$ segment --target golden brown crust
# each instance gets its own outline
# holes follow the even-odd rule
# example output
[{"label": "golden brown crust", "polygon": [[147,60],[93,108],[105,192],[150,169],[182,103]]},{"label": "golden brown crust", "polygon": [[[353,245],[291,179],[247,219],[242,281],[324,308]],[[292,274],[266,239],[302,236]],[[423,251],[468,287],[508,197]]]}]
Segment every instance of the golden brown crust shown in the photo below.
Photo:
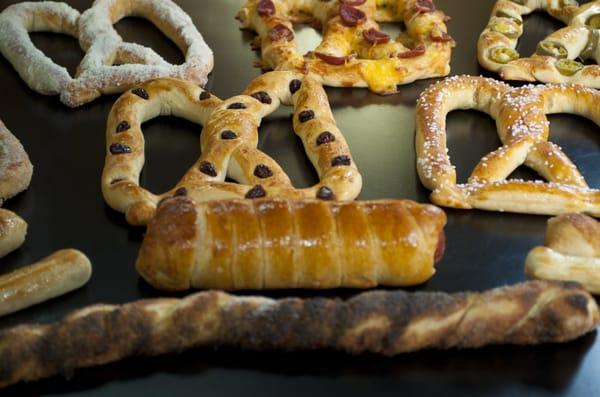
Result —
[{"label": "golden brown crust", "polygon": [[279,199],[215,201],[196,204],[195,212],[191,200],[183,197],[177,197],[163,202],[150,224],[136,265],[140,274],[155,287],[164,290],[185,290],[190,286],[198,288],[240,289],[309,288],[319,289],[343,287],[356,288],[373,287],[377,285],[404,286],[423,283],[433,276],[435,260],[441,245],[446,216],[439,208],[407,201],[331,202],[316,200],[289,200]]},{"label": "golden brown crust", "polygon": [[[349,5],[338,1],[302,0],[248,0],[237,16],[244,28],[251,29],[258,33],[256,44],[262,48],[262,67],[266,69],[290,70],[309,75],[325,85],[341,87],[369,87],[372,91],[382,94],[396,93],[399,85],[410,83],[415,80],[448,75],[451,51],[455,43],[447,33],[445,14],[437,9],[431,0],[366,0],[360,4]],[[323,41],[316,49],[305,56],[297,52],[292,23],[309,23],[323,30]],[[396,41],[379,31],[378,22],[403,22],[407,30]],[[348,13],[364,17],[359,19],[347,18]]]},{"label": "golden brown crust", "polygon": [[463,293],[451,294],[426,292],[408,293],[403,291],[363,293],[347,301],[320,298],[275,300],[257,297],[238,297],[215,291],[201,292],[182,299],[143,300],[119,306],[98,305],[82,309],[51,325],[24,325],[0,331],[0,386],[72,372],[75,368],[100,365],[137,355],[156,355],[180,351],[201,346],[232,346],[255,350],[283,350],[287,351],[333,349],[354,354],[369,352],[391,355],[428,349],[472,348],[493,344],[513,344],[524,345],[570,341],[595,329],[599,321],[598,309],[593,298],[575,283],[530,282],[479,293]]},{"label": "golden brown crust", "polygon": [[[354,200],[362,188],[362,179],[346,141],[334,120],[325,91],[321,85],[306,76],[291,72],[271,72],[259,77],[252,82],[242,95],[222,101],[193,84],[173,79],[154,80],[122,95],[113,107],[107,122],[106,160],[102,180],[103,197],[112,208],[125,213],[128,223],[144,226],[151,218],[161,200],[177,194],[187,195],[198,202],[207,200],[268,197]],[[139,186],[139,177],[144,164],[144,140],[141,128],[143,122],[166,112],[204,125],[200,138],[201,156],[172,190],[158,195]],[[320,183],[304,189],[296,189],[287,175],[276,161],[258,149],[258,129],[263,118],[275,111],[281,104],[294,106],[294,130],[302,141],[307,155],[320,177]],[[239,183],[226,181],[227,176]]]},{"label": "golden brown crust", "polygon": [[4,124],[0,120],[0,204],[5,200],[13,197],[28,188],[32,177],[33,167],[27,154],[24,148],[18,139],[8,130]]},{"label": "golden brown crust", "polygon": [[[553,215],[574,212],[582,212],[600,216],[600,195],[598,191],[590,188],[577,168],[560,148],[549,141],[549,122],[546,115],[553,113],[572,113],[594,120],[600,120],[600,111],[595,104],[600,100],[600,95],[597,91],[576,85],[553,85],[512,88],[502,83],[482,77],[458,76],[447,79],[432,86],[422,94],[417,104],[416,119],[416,139],[417,165],[420,179],[425,186],[432,191],[431,199],[436,204],[449,207]],[[475,109],[486,113],[496,120],[498,134],[503,146],[483,157],[465,184],[458,184],[455,170],[448,155],[446,137],[446,115],[454,109]],[[536,181],[506,180],[521,164],[530,167],[549,182]]]}]

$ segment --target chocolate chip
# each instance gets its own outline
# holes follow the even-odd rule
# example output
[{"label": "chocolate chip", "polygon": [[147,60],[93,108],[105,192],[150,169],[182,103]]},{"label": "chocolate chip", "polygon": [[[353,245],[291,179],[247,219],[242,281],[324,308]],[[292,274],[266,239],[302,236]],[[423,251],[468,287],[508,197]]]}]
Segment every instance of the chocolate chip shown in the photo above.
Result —
[{"label": "chocolate chip", "polygon": [[147,91],[145,89],[141,88],[136,88],[131,90],[132,93],[142,98],[143,99],[147,100],[149,99],[149,95]]},{"label": "chocolate chip", "polygon": [[272,100],[270,96],[267,92],[263,91],[252,93],[251,96],[256,99],[260,102],[264,104],[272,104]]},{"label": "chocolate chip", "polygon": [[236,139],[237,138],[237,134],[234,132],[230,130],[226,130],[221,133],[221,139],[228,140]]},{"label": "chocolate chip", "polygon": [[174,194],[175,197],[182,196],[187,196],[188,192],[188,191],[186,187],[181,187],[177,189]]},{"label": "chocolate chip", "polygon": [[269,167],[263,164],[258,164],[260,165],[257,165],[254,171],[254,175],[259,178],[264,179],[273,176],[273,173]]},{"label": "chocolate chip", "polygon": [[112,185],[116,184],[125,180],[125,178],[117,178],[113,179],[110,183]]},{"label": "chocolate chip", "polygon": [[299,113],[298,118],[301,123],[307,122],[308,121],[314,119],[315,116],[314,111],[310,110],[306,110]]},{"label": "chocolate chip", "polygon": [[117,132],[115,133],[120,133],[129,129],[130,129],[130,124],[127,122],[129,121],[121,121],[117,126],[115,131]]},{"label": "chocolate chip", "polygon": [[131,153],[132,149],[128,146],[124,144],[118,143],[112,143],[109,149],[110,153],[114,155]]},{"label": "chocolate chip", "polygon": [[212,163],[211,163],[207,161],[202,161],[199,166],[199,170],[203,173],[207,175],[212,177],[216,177],[217,176],[217,172]]},{"label": "chocolate chip", "polygon": [[324,131],[326,132],[323,132],[317,137],[316,144],[318,146],[329,143],[334,142],[336,139],[334,135],[330,132],[328,131]]},{"label": "chocolate chip", "polygon": [[334,195],[333,191],[328,187],[324,186],[322,186],[319,190],[317,194],[317,198],[324,200],[333,200],[335,196]]},{"label": "chocolate chip", "polygon": [[263,186],[261,185],[256,185],[246,193],[245,198],[252,199],[258,198],[265,197],[267,194]]},{"label": "chocolate chip", "polygon": [[333,166],[347,166],[351,165],[351,161],[350,157],[345,155],[340,155],[342,156],[338,156],[332,159],[331,164]]},{"label": "chocolate chip", "polygon": [[289,89],[292,95],[296,93],[301,87],[302,83],[300,80],[296,79],[295,79],[291,81],[289,85]]},{"label": "chocolate chip", "polygon": [[204,91],[200,94],[199,99],[202,100],[207,100],[211,98],[211,94],[209,92],[205,91]]},{"label": "chocolate chip", "polygon": [[238,102],[239,103],[233,103],[228,106],[227,109],[232,109],[236,110],[241,109],[246,109],[246,105]]}]

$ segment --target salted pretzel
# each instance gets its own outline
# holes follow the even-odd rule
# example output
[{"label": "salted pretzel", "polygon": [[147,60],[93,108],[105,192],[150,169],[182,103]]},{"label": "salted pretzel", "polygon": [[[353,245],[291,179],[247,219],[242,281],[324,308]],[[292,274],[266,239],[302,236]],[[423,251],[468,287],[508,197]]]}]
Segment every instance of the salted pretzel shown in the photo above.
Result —
[{"label": "salted pretzel", "polygon": [[[588,60],[600,62],[600,49],[598,45],[600,36],[600,1],[593,1],[581,6],[575,0],[499,0],[494,7],[489,24],[480,36],[478,46],[478,56],[480,64],[487,69],[499,73],[504,80],[539,81],[549,83],[576,83],[600,89],[600,66],[583,64]],[[535,55],[522,58],[516,50],[519,38],[523,35],[523,16],[542,9],[568,26],[553,33],[539,43]]]},{"label": "salted pretzel", "polygon": [[[325,85],[340,87],[369,87],[372,91],[382,94],[398,92],[398,86],[420,79],[445,76],[449,73],[451,52],[454,42],[447,32],[445,13],[435,9],[432,0],[248,0],[237,16],[243,27],[257,32],[256,46],[262,48],[262,67],[268,69],[297,71],[309,75]],[[323,32],[323,40],[315,50],[304,56],[298,53],[293,28],[293,23],[308,23],[320,27]],[[406,29],[396,40],[379,30],[378,22],[404,22]]]},{"label": "salted pretzel", "polygon": [[529,276],[540,279],[555,280],[569,280],[579,282],[589,291],[595,294],[600,294],[600,223],[594,219],[582,214],[566,214],[549,220],[546,232],[544,245],[535,248],[527,255],[525,270]]},{"label": "salted pretzel", "polygon": [[[558,146],[549,141],[549,122],[545,115],[555,113],[574,113],[591,119],[600,125],[599,92],[579,85],[554,85],[514,88],[494,80],[480,77],[461,76],[449,78],[427,89],[417,102],[416,150],[418,171],[422,183],[433,192],[431,196],[432,201],[439,205],[457,208],[476,208],[485,210],[554,215],[570,212],[583,212],[600,217],[600,191],[590,189],[576,167]],[[445,116],[454,109],[475,109],[488,114],[496,120],[498,133],[503,146],[497,150],[483,157],[465,184],[457,184],[456,172],[447,153]],[[505,180],[522,164],[530,167],[549,182],[537,181]]]},{"label": "salted pretzel", "polygon": [[[190,17],[171,0],[96,0],[91,8],[80,15],[78,11],[63,3],[53,2],[22,2],[8,7],[0,15],[0,50],[30,87],[41,94],[50,95],[60,94],[61,101],[72,108],[91,101],[101,95],[124,91],[131,87],[151,79],[162,77],[173,77],[204,85],[213,66],[213,54],[194,25]],[[114,23],[129,15],[141,16],[149,20],[185,53],[185,62],[180,65],[170,64],[152,49],[133,43],[124,42],[113,27]],[[66,34],[78,39],[81,46],[86,52],[75,77],[71,77],[66,69],[58,65],[36,48],[29,37],[29,32],[46,31]]]},{"label": "salted pretzel", "polygon": [[[108,204],[117,211],[124,212],[129,223],[137,225],[146,224],[155,212],[157,204],[163,199],[175,195],[187,195],[197,202],[220,199],[276,197],[285,198],[310,198],[352,200],[359,194],[363,181],[352,158],[349,148],[334,119],[324,89],[317,82],[301,74],[292,72],[271,72],[259,77],[250,84],[244,94],[222,101],[194,84],[171,79],[161,79],[149,82],[126,93],[116,102],[109,116],[107,126],[107,154],[102,180],[103,195]],[[172,190],[160,195],[154,194],[139,186],[139,176],[144,164],[144,140],[140,125],[145,121],[166,113],[181,117],[204,126],[201,136],[201,156]],[[306,152],[321,180],[316,186],[297,190],[280,166],[269,156],[257,149],[258,129],[262,119],[276,110],[282,104],[294,106],[293,124],[296,133],[302,140]],[[239,183],[225,182],[227,176]]]}]

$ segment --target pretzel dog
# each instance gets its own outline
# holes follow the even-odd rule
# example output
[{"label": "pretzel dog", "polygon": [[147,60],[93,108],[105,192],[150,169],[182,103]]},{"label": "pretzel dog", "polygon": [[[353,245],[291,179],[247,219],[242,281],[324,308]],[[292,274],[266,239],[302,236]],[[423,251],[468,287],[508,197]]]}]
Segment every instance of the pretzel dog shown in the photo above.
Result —
[{"label": "pretzel dog", "polygon": [[[11,5],[0,14],[0,51],[33,90],[46,95],[60,95],[61,101],[72,108],[91,101],[103,94],[122,92],[133,86],[154,78],[171,77],[188,80],[194,83],[204,85],[213,66],[213,54],[194,25],[190,17],[171,0],[96,0],[91,8],[80,15],[78,11],[63,3],[53,2],[25,2]],[[133,43],[125,43],[115,30],[112,24],[129,15],[141,16],[149,20],[185,53],[185,62],[181,65],[173,65],[167,62],[152,49]],[[72,78],[66,69],[58,65],[36,48],[29,37],[28,32],[47,31],[66,34],[79,39],[79,43],[86,53],[78,68],[76,76]]]},{"label": "pretzel dog", "polygon": [[[480,77],[462,76],[447,79],[431,87],[422,94],[417,104],[416,146],[418,171],[422,183],[433,192],[431,196],[432,201],[439,205],[457,208],[476,208],[485,210],[552,215],[570,212],[584,212],[600,217],[600,192],[589,188],[576,167],[558,146],[548,141],[550,126],[545,114],[558,113],[572,113],[592,119],[596,124],[600,124],[600,109],[596,105],[600,100],[600,95],[597,91],[576,85],[529,86],[515,89],[494,80]],[[457,184],[456,173],[447,153],[445,116],[454,109],[475,109],[486,113],[496,120],[499,137],[504,146],[483,157],[465,184]],[[521,164],[529,166],[549,182],[535,181],[505,180]]]},{"label": "pretzel dog", "polygon": [[[258,32],[256,43],[262,50],[262,66],[267,69],[298,71],[309,75],[325,85],[340,87],[369,87],[372,91],[382,94],[390,94],[398,91],[400,85],[407,84],[419,79],[446,76],[450,70],[449,63],[454,42],[447,32],[444,13],[435,9],[432,0],[248,0],[237,16],[243,27]],[[293,28],[293,23],[307,23],[319,26],[324,32],[322,43],[305,57],[297,52]],[[379,30],[378,22],[404,22],[407,31],[394,40]]]},{"label": "pretzel dog", "polygon": [[595,294],[600,294],[600,223],[594,219],[582,214],[566,214],[549,220],[548,223],[544,245],[535,248],[527,255],[525,270],[529,276],[540,279],[553,280],[566,280],[579,282],[589,291]]},{"label": "pretzel dog", "polygon": [[[295,72],[271,72],[259,77],[250,84],[244,94],[222,101],[193,84],[171,79],[156,80],[129,91],[116,102],[109,116],[107,126],[107,155],[102,180],[103,195],[108,204],[117,211],[124,212],[129,223],[136,225],[145,225],[154,214],[157,205],[162,199],[175,195],[187,195],[198,202],[219,199],[274,197],[354,200],[360,192],[362,180],[343,136],[335,124],[324,89],[314,80]],[[140,187],[138,181],[144,162],[144,141],[140,124],[159,115],[171,114],[205,125],[201,137],[201,156],[172,190],[159,196]],[[296,189],[280,166],[269,156],[257,149],[258,129],[262,119],[276,110],[280,104],[294,105],[294,130],[303,142],[306,153],[319,174],[320,183],[310,188]],[[227,176],[240,183],[225,182]]]},{"label": "pretzel dog", "polygon": [[[481,34],[478,45],[478,54],[480,65],[491,71],[498,72],[503,79],[510,80],[539,81],[549,83],[576,83],[600,89],[600,65],[585,65],[581,62],[587,60],[600,61],[600,50],[598,43],[600,36],[600,1],[593,1],[581,6],[574,0],[499,0],[494,7],[489,24]],[[523,16],[531,13],[537,10],[543,10],[569,26],[555,32],[539,43],[535,54],[530,57],[521,58],[516,49],[519,39],[523,33]]]}]

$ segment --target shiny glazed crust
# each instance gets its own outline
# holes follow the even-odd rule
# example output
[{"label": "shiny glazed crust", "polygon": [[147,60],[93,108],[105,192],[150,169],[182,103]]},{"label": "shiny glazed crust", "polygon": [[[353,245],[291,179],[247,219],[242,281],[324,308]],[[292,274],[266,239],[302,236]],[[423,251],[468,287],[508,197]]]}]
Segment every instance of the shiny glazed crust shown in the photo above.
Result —
[{"label": "shiny glazed crust", "polygon": [[[557,61],[563,57],[570,60],[583,59],[595,60],[596,64],[600,60],[599,31],[589,26],[588,21],[590,17],[600,14],[600,1],[595,1],[579,6],[573,1],[563,2],[556,0],[525,0],[523,5],[511,0],[499,0],[494,7],[489,24],[480,36],[478,46],[478,56],[480,64],[486,69],[499,73],[504,80],[540,81],[547,83],[576,83],[595,88],[600,88],[600,65],[580,65],[580,69],[575,74],[563,74],[557,66]],[[491,52],[500,47],[516,50],[519,38],[523,35],[523,16],[542,10],[566,24],[568,26],[553,33],[543,41],[560,44],[567,53],[559,56],[537,51],[533,56],[515,59],[508,62],[498,62],[491,57]]]},{"label": "shiny glazed crust", "polygon": [[379,285],[404,286],[419,284],[428,280],[435,272],[434,265],[443,253],[443,228],[446,222],[446,215],[438,208],[409,201],[335,202],[316,200],[285,200],[281,199],[214,201],[195,204],[187,198],[180,197],[167,200],[161,205],[154,219],[150,223],[137,260],[137,268],[140,274],[156,288],[166,290],[185,290],[189,288],[250,289],[301,288],[324,289],[343,287],[356,288],[367,288]]},{"label": "shiny glazed crust", "polygon": [[[343,136],[337,127],[322,86],[301,74],[290,72],[271,72],[257,78],[249,85],[244,94],[222,101],[193,84],[171,79],[161,79],[149,82],[124,94],[114,105],[107,123],[107,153],[102,182],[103,195],[112,208],[125,213],[129,224],[145,225],[151,218],[160,200],[175,195],[186,195],[198,202],[210,200],[271,197],[292,198],[320,198],[326,200],[354,200],[362,188],[362,179]],[[170,114],[204,125],[200,139],[201,156],[172,190],[159,196],[139,187],[139,176],[144,164],[144,140],[140,125],[155,116]],[[281,104],[294,106],[293,129],[301,139],[307,154],[321,179],[317,185],[302,189],[294,189],[289,178],[275,160],[258,149],[258,129],[263,118],[275,111]],[[239,183],[226,182],[228,176]]]},{"label": "shiny glazed crust", "polygon": [[595,329],[599,321],[598,308],[593,298],[576,284],[537,281],[476,293],[451,294],[424,292],[408,293],[403,291],[363,293],[347,301],[320,298],[275,300],[261,297],[238,297],[215,291],[200,292],[182,299],[159,299],[138,301],[120,306],[104,305],[91,306],[75,312],[56,323],[48,325],[23,325],[0,331],[0,386],[39,379],[62,373],[69,374],[76,368],[100,365],[139,355],[151,356],[176,352],[203,346],[233,346],[257,351],[276,350],[292,351],[330,349],[356,354],[370,352],[389,356],[426,349],[475,348],[493,344],[509,344],[524,345],[563,342],[577,338]]},{"label": "shiny glazed crust", "polygon": [[[450,70],[451,49],[455,44],[447,33],[445,13],[435,9],[432,0],[367,0],[354,6],[335,0],[328,1],[316,0],[248,0],[237,16],[243,27],[257,32],[256,46],[262,49],[262,68],[268,69],[297,71],[308,75],[325,85],[340,87],[369,87],[372,91],[382,94],[396,93],[399,85],[407,84],[419,79],[446,76]],[[323,32],[323,41],[314,51],[304,56],[297,52],[293,29],[293,23],[308,23],[319,27]],[[370,32],[379,32],[378,22],[404,22],[407,31],[396,40],[392,40],[388,37],[386,42],[375,42],[366,40]],[[341,15],[349,12],[365,17],[355,25],[346,21]]]},{"label": "shiny glazed crust", "polygon": [[[600,108],[596,105],[600,100],[600,95],[597,91],[576,85],[527,86],[515,89],[494,80],[480,77],[459,76],[447,79],[432,86],[423,93],[417,103],[416,147],[418,172],[422,183],[433,192],[431,198],[434,203],[443,206],[468,209],[475,208],[484,210],[553,215],[575,212],[584,212],[600,217],[600,192],[589,187],[576,167],[558,146],[549,141],[549,123],[545,115],[555,113],[571,113],[589,118],[600,125]],[[446,115],[454,109],[475,109],[486,113],[496,120],[498,135],[504,146],[482,158],[465,184],[458,184],[455,170],[447,153],[446,132]],[[533,169],[548,182],[538,181],[506,180],[514,170],[523,164]]]},{"label": "shiny glazed crust", "polygon": [[570,280],[579,282],[589,291],[595,294],[600,294],[600,223],[594,219],[581,214],[570,214],[552,218],[548,223],[544,246],[534,248],[529,254],[526,260],[525,270],[529,276],[540,279],[557,280]]}]

